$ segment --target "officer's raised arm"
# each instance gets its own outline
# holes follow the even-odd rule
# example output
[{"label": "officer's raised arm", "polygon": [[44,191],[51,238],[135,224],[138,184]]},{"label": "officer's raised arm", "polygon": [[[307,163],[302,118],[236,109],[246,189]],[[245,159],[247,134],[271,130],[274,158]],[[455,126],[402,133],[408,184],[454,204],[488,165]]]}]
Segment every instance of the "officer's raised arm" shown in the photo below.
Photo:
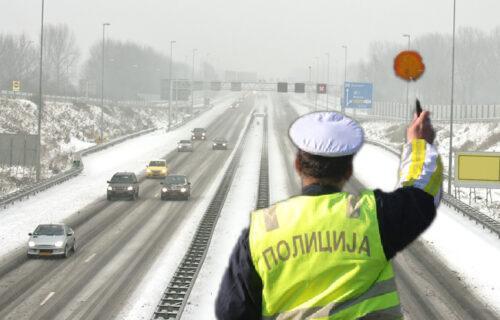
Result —
[{"label": "officer's raised arm", "polygon": [[434,197],[434,203],[436,207],[439,203],[441,194],[441,189],[443,168],[441,160],[436,147],[432,145],[435,137],[435,132],[431,124],[429,111],[423,111],[418,117],[415,113],[413,120],[407,130],[407,142],[403,149],[402,158],[399,171],[399,176],[398,187],[412,186],[422,190]]}]

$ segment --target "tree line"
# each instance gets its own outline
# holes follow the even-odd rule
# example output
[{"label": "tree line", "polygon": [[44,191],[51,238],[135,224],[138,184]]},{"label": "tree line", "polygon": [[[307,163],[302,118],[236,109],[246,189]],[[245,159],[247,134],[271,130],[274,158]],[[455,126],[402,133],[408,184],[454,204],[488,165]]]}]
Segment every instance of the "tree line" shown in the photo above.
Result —
[{"label": "tree line", "polygon": [[[170,57],[156,51],[150,47],[131,42],[125,42],[109,39],[105,43],[105,55],[103,60],[102,53],[102,40],[97,40],[90,48],[86,59],[81,61],[82,55],[73,32],[66,24],[44,26],[43,65],[43,94],[62,95],[86,95],[90,97],[100,97],[102,85],[102,62],[104,61],[105,71],[104,75],[105,95],[106,99],[125,100],[137,100],[143,95],[159,95],[160,79],[169,79]],[[21,90],[38,94],[39,79],[40,39],[31,39],[25,34],[16,35],[4,33],[0,33],[0,90],[12,90],[12,81],[21,81]],[[172,70],[172,78],[191,79],[192,66],[185,63],[173,63]],[[215,69],[207,63],[203,63],[198,69],[196,79],[216,79],[217,75]]]},{"label": "tree line", "polygon": [[[492,104],[500,102],[500,91],[497,86],[500,81],[500,26],[490,32],[486,32],[470,27],[464,27],[457,30],[455,41],[454,96],[454,102],[458,104]],[[420,36],[411,42],[411,49],[419,52],[427,69],[418,81],[410,83],[410,97],[416,96],[422,99],[427,104],[449,104],[451,97],[452,35],[434,33]],[[354,65],[356,81],[365,82],[372,82],[374,86],[374,101],[406,103],[406,82],[396,77],[393,68],[394,58],[400,52],[408,48],[401,43],[385,42],[373,42],[370,47],[368,60]]]}]

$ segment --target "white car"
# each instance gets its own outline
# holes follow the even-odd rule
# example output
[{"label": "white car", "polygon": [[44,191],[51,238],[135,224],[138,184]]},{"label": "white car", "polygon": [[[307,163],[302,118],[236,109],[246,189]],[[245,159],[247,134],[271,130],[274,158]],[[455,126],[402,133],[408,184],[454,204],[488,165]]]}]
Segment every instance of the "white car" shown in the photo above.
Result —
[{"label": "white car", "polygon": [[33,233],[28,234],[30,237],[28,243],[28,257],[39,256],[60,256],[65,258],[69,256],[70,252],[76,252],[76,240],[74,231],[69,226],[62,224],[42,224],[37,226]]}]

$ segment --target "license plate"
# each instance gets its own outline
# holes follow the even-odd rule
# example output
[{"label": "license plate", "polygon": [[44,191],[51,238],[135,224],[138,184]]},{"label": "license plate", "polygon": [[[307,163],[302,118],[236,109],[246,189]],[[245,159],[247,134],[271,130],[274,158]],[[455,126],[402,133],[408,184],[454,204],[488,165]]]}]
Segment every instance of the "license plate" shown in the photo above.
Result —
[{"label": "license plate", "polygon": [[52,254],[49,252],[40,252],[40,256],[49,256]]}]

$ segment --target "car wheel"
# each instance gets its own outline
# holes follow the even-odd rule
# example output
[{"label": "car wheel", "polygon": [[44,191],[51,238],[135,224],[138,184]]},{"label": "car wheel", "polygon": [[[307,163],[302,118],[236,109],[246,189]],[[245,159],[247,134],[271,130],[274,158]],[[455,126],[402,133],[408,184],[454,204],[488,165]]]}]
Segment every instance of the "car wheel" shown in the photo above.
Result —
[{"label": "car wheel", "polygon": [[109,201],[113,200],[112,199],[111,195],[107,195],[107,200]]},{"label": "car wheel", "polygon": [[76,240],[77,239],[75,239],[72,246],[72,251],[75,252],[76,252],[77,247]]},{"label": "car wheel", "polygon": [[70,250],[68,246],[65,247],[65,251],[63,257],[63,258],[67,258],[69,256],[69,252]]}]

